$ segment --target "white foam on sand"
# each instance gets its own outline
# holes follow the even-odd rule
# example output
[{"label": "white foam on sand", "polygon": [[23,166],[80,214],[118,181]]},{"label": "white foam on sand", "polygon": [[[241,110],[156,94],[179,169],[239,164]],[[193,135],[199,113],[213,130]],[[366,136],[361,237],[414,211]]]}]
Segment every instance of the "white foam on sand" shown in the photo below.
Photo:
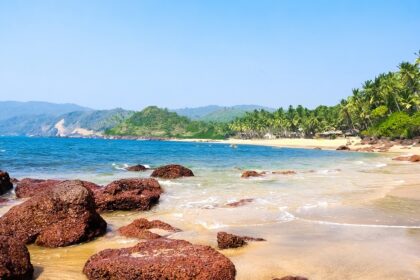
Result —
[{"label": "white foam on sand", "polygon": [[318,220],[313,220],[298,218],[299,220],[311,223],[314,223],[324,225],[338,226],[353,227],[360,227],[377,228],[406,229],[420,229],[420,225],[393,225],[373,224],[361,224],[343,223],[326,221]]}]

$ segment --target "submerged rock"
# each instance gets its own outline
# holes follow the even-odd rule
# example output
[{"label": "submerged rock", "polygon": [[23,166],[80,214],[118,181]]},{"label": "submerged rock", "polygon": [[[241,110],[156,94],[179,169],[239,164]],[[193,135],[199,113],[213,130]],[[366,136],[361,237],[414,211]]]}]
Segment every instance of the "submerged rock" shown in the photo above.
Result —
[{"label": "submerged rock", "polygon": [[0,195],[1,195],[9,191],[13,188],[13,185],[11,181],[8,173],[4,171],[0,170]]},{"label": "submerged rock", "polygon": [[[31,197],[41,192],[54,188],[64,181],[60,180],[52,179],[40,179],[24,178],[17,183],[15,190],[16,196],[19,198],[26,198]],[[93,191],[99,190],[101,187],[91,182],[85,181],[77,180],[82,186]]]},{"label": "submerged rock", "polygon": [[123,236],[136,238],[143,239],[155,239],[162,237],[159,235],[148,230],[150,229],[162,229],[166,231],[172,232],[176,232],[180,231],[180,230],[166,223],[159,220],[148,221],[147,219],[141,218],[135,220],[130,224],[126,226],[120,227],[119,231]]},{"label": "submerged rock", "polygon": [[0,235],[4,235],[14,237],[24,243],[35,243],[42,246],[51,247],[58,247],[71,245],[90,240],[105,233],[106,229],[106,222],[96,213],[94,199],[91,191],[85,188],[80,181],[65,181],[53,188],[39,193],[34,196],[27,201],[19,205],[12,207],[4,216],[0,217]]},{"label": "submerged rock", "polygon": [[345,145],[343,145],[339,146],[336,150],[343,151],[350,151],[350,148],[349,147]]},{"label": "submerged rock", "polygon": [[227,205],[225,206],[232,207],[238,207],[243,206],[247,204],[251,203],[255,200],[252,198],[249,198],[245,199],[241,199],[238,201],[233,202],[225,204]]},{"label": "submerged rock", "polygon": [[263,175],[264,175],[264,172],[260,173],[256,171],[248,170],[249,171],[244,171],[241,176],[243,178],[255,177],[259,177]]},{"label": "submerged rock", "polygon": [[131,166],[126,168],[127,171],[138,172],[148,170],[146,169],[149,169],[144,166],[139,164],[137,165]]},{"label": "submerged rock", "polygon": [[221,249],[236,248],[241,247],[247,245],[247,241],[265,241],[265,239],[260,238],[256,238],[245,236],[239,236],[231,234],[224,232],[218,232],[217,235],[217,239],[218,247]]},{"label": "submerged rock", "polygon": [[0,236],[0,278],[5,280],[10,279],[23,280],[32,279],[34,270],[32,265],[30,261],[30,256],[28,250],[24,244],[13,238],[5,236]]},{"label": "submerged rock", "polygon": [[98,211],[131,210],[148,210],[157,203],[163,190],[157,180],[148,178],[149,179],[123,179],[115,181],[106,186],[104,189],[94,192],[96,204]]},{"label": "submerged rock", "polygon": [[175,164],[170,164],[172,165],[167,165],[156,168],[151,175],[153,177],[157,177],[165,179],[174,179],[182,177],[187,177],[194,176],[193,172],[189,169],[183,166]]},{"label": "submerged rock", "polygon": [[281,175],[290,175],[297,174],[297,172],[293,170],[281,170],[277,171],[273,171],[272,174]]},{"label": "submerged rock", "polygon": [[89,279],[114,279],[137,280],[178,279],[183,280],[191,279],[202,280],[231,280],[235,279],[236,271],[234,264],[227,258],[209,246],[195,245],[183,240],[174,240],[162,238],[139,243],[134,247],[119,249],[108,249],[100,252],[92,256],[85,265],[83,271]]},{"label": "submerged rock", "polygon": [[419,162],[420,162],[420,155],[413,155],[411,156],[401,156],[394,158],[393,159],[393,160],[402,161]]}]

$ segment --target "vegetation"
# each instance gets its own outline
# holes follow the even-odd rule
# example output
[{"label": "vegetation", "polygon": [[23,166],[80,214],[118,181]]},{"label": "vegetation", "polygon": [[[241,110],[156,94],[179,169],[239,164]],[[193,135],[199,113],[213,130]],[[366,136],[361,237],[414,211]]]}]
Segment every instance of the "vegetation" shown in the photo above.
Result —
[{"label": "vegetation", "polygon": [[398,66],[399,71],[381,74],[374,79],[366,81],[360,89],[353,89],[351,96],[332,107],[320,106],[311,111],[299,105],[295,109],[291,106],[286,110],[281,108],[272,113],[262,110],[257,110],[233,121],[229,127],[241,137],[261,137],[269,133],[275,136],[284,137],[311,137],[318,133],[329,131],[339,130],[352,133],[359,132],[364,135],[395,138],[419,136],[420,82],[420,54],[418,54],[415,63],[403,62]]},{"label": "vegetation", "polygon": [[159,137],[166,138],[170,137],[183,138],[202,138],[219,139],[226,138],[228,129],[227,124],[219,123],[208,123],[200,121],[193,121],[186,117],[180,116],[175,112],[171,112],[166,109],[162,109],[155,106],[150,106],[139,112],[134,113],[132,116],[113,128],[107,130],[105,134],[112,135],[132,136],[155,137]]}]

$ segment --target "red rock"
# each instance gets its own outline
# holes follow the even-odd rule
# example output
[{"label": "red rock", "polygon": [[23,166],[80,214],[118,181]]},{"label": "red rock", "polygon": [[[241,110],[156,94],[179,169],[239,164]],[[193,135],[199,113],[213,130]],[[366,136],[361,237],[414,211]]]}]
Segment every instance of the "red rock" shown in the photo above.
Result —
[{"label": "red rock", "polygon": [[300,276],[284,276],[286,277],[279,278],[275,278],[272,280],[308,280],[308,278]]},{"label": "red rock", "polygon": [[9,280],[15,279],[18,280],[27,280],[32,279],[33,275],[33,267],[30,261],[30,256],[28,250],[24,244],[13,238],[5,236],[0,236],[0,279]]},{"label": "red rock", "polygon": [[413,155],[411,156],[401,156],[394,158],[393,159],[393,160],[402,161],[419,162],[420,162],[420,155]]},{"label": "red rock", "polygon": [[13,207],[4,215],[0,219],[0,235],[4,235],[13,237],[24,243],[35,243],[42,246],[49,247],[58,247],[71,245],[91,240],[96,237],[104,234],[106,230],[106,223],[97,213],[95,209],[95,204],[92,192],[84,187],[80,181],[65,181],[55,187],[37,194],[28,200],[21,204]]},{"label": "red rock", "polygon": [[59,180],[55,180],[47,179],[48,180],[40,179],[24,178],[18,182],[15,189],[16,197],[21,198],[26,198],[31,197],[39,193],[40,192],[50,189],[56,186],[63,181]]},{"label": "red rock", "polygon": [[7,192],[13,188],[13,185],[11,181],[10,180],[9,174],[7,172],[0,170],[0,195],[1,195]]},{"label": "red rock", "polygon": [[[24,178],[17,183],[15,190],[16,196],[19,198],[26,198],[34,196],[40,192],[54,188],[58,185],[63,182],[62,180],[46,179],[48,180],[40,179]],[[84,187],[89,189],[93,191],[99,190],[101,187],[91,182],[79,180],[80,184]]]},{"label": "red rock", "polygon": [[292,170],[282,170],[278,171],[273,171],[272,174],[283,175],[290,175],[297,174],[297,172]]},{"label": "red rock", "polygon": [[157,177],[167,179],[173,179],[183,177],[187,177],[194,176],[193,172],[189,169],[180,165],[174,164],[170,164],[172,165],[167,165],[156,168],[151,175],[153,177]]},{"label": "red rock", "polygon": [[209,246],[195,245],[183,240],[175,240],[160,238],[140,243],[133,247],[120,249],[108,249],[100,252],[92,256],[85,265],[83,271],[90,280],[110,279],[141,280],[175,279],[182,280],[206,280],[210,279],[215,280],[231,280],[235,279],[236,271],[234,264],[227,258]]},{"label": "red rock", "polygon": [[112,182],[102,190],[94,192],[95,196],[95,200],[98,211],[130,210],[148,210],[158,202],[160,195],[163,191],[157,180],[153,179],[123,179]]},{"label": "red rock", "polygon": [[8,202],[8,199],[0,197],[0,204]]},{"label": "red rock", "polygon": [[260,173],[256,171],[252,171],[248,170],[249,171],[244,171],[241,176],[243,178],[255,177],[259,177],[263,175],[265,173]]},{"label": "red rock", "polygon": [[256,238],[245,236],[239,236],[231,234],[224,232],[218,232],[217,235],[217,239],[218,247],[221,249],[236,248],[241,247],[247,245],[247,241],[265,241],[264,239],[260,238]]},{"label": "red rock", "polygon": [[161,229],[172,232],[176,232],[180,230],[168,224],[158,220],[149,221],[143,218],[141,218],[134,221],[130,224],[126,226],[121,227],[119,230],[120,234],[124,236],[142,239],[153,239],[160,238],[160,235],[148,230],[156,228]]},{"label": "red rock", "polygon": [[350,148],[349,147],[345,145],[343,145],[339,146],[336,150],[343,151],[350,151]]},{"label": "red rock", "polygon": [[135,172],[144,171],[148,169],[144,166],[139,164],[137,165],[131,166],[126,168],[127,171],[130,171]]},{"label": "red rock", "polygon": [[238,207],[243,206],[250,203],[254,201],[254,199],[252,198],[249,198],[245,199],[241,199],[238,201],[236,201],[231,203],[227,203],[226,206],[233,207]]}]

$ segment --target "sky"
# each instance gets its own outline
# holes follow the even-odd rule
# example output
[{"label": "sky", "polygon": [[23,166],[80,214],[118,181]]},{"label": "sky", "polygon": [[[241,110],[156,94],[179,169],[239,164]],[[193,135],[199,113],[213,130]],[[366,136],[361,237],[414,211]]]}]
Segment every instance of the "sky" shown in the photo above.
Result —
[{"label": "sky", "polygon": [[232,1],[212,0],[203,1],[171,0],[112,1],[104,0],[17,1],[0,1],[0,101],[8,100],[27,101],[34,100],[61,103],[73,103],[98,109],[106,109],[118,107],[137,110],[149,105],[156,105],[169,108],[192,107],[213,104],[221,105],[254,104],[275,107],[301,104],[310,108],[321,104],[332,105],[349,95],[352,89],[360,86],[362,82],[382,72],[393,71],[401,61],[414,61],[414,53],[420,50],[420,0],[347,1],[277,0]]}]

